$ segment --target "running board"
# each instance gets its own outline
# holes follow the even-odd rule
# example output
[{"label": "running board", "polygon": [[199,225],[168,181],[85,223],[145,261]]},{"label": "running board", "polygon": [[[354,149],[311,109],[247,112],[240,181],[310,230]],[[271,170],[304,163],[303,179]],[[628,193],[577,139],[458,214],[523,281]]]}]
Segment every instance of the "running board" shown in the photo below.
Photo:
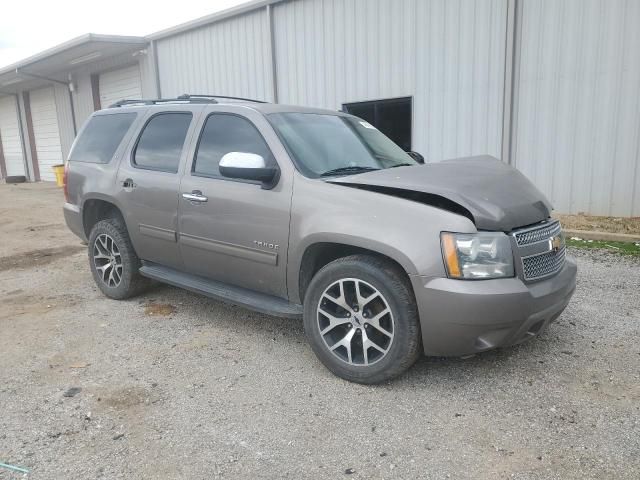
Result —
[{"label": "running board", "polygon": [[197,293],[211,298],[247,308],[268,315],[290,318],[301,318],[303,311],[302,305],[291,303],[281,298],[257,292],[247,289],[219,282],[202,277],[178,271],[171,268],[148,262],[144,262],[143,266],[139,269],[139,273],[148,278]]}]

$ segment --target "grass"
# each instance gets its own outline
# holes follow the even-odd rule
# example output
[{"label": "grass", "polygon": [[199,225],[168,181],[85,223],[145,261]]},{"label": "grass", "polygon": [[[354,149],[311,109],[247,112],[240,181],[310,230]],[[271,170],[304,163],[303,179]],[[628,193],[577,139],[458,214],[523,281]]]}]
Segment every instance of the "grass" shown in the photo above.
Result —
[{"label": "grass", "polygon": [[640,242],[622,242],[608,241],[586,240],[576,237],[566,238],[566,246],[582,249],[602,249],[622,255],[635,256],[640,257]]}]

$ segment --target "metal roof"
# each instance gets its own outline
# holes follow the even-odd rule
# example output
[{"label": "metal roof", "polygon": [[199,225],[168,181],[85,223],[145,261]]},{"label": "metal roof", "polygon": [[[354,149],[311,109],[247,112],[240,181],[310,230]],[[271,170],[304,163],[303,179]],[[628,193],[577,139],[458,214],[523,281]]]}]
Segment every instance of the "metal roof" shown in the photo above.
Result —
[{"label": "metal roof", "polygon": [[7,66],[0,68],[0,95],[13,93],[21,89],[32,89],[49,82],[45,80],[34,78],[39,76],[61,82],[67,81],[69,72],[80,66],[86,65],[95,60],[100,60],[126,53],[133,52],[147,45],[149,41],[161,39],[173,36],[177,34],[248,13],[286,0],[253,0],[246,3],[172,27],[151,34],[145,37],[95,34],[91,33],[80,36]]},{"label": "metal roof", "polygon": [[280,3],[287,0],[253,0],[246,3],[202,17],[147,35],[146,39],[157,40],[173,36],[182,32],[194,29],[248,13],[265,7],[273,4]]},{"label": "metal roof", "polygon": [[134,52],[143,48],[148,44],[148,40],[143,37],[94,34],[90,33],[75,38],[8,66],[0,68],[0,91],[6,92],[13,90],[20,84],[22,89],[27,82],[34,84],[39,83],[32,76],[44,76],[53,78],[59,81],[66,81],[68,72],[91,62],[104,59],[125,53]]}]

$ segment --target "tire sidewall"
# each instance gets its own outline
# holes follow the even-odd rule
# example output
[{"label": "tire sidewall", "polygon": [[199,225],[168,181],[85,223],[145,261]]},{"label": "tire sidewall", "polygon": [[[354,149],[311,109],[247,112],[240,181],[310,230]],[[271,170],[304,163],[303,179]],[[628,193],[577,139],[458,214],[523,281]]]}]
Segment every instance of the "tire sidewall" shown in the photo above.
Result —
[{"label": "tire sidewall", "polygon": [[[313,279],[306,292],[304,304],[304,325],[305,333],[315,353],[323,364],[336,375],[349,380],[361,383],[378,383],[396,375],[410,366],[415,360],[414,350],[416,340],[415,336],[419,334],[419,325],[416,306],[412,292],[398,280],[397,273],[390,268],[381,268],[377,265],[355,260],[348,259],[330,263],[319,271]],[[383,358],[372,365],[366,366],[349,365],[330,352],[321,335],[317,323],[317,308],[323,293],[328,286],[337,281],[346,278],[358,279],[369,283],[383,295],[393,315],[394,321],[394,336],[390,351]]]},{"label": "tire sidewall", "polygon": [[[91,272],[98,288],[107,296],[114,299],[121,299],[128,298],[131,294],[131,287],[134,277],[137,273],[139,265],[139,261],[132,248],[129,240],[126,236],[126,232],[123,233],[121,222],[115,219],[107,219],[99,222],[94,226],[90,234],[88,245],[88,253]],[[100,234],[107,234],[113,239],[120,253],[123,267],[121,280],[118,286],[114,287],[109,286],[102,280],[101,275],[96,268],[93,255],[96,240]]]}]

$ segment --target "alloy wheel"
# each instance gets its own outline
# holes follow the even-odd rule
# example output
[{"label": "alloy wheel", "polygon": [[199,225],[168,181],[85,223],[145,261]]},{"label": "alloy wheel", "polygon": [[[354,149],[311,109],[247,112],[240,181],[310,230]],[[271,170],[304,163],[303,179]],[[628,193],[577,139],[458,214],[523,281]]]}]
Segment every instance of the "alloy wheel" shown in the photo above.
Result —
[{"label": "alloy wheel", "polygon": [[120,252],[113,238],[107,234],[104,233],[97,236],[93,248],[93,257],[94,265],[103,283],[109,287],[113,288],[118,287],[122,279],[123,266]]},{"label": "alloy wheel", "polygon": [[363,280],[352,278],[345,278],[332,283],[322,294],[317,309],[317,325],[320,335],[330,352],[345,363],[358,366],[368,366],[380,361],[389,352],[394,336],[394,317],[387,301],[379,290]]}]

